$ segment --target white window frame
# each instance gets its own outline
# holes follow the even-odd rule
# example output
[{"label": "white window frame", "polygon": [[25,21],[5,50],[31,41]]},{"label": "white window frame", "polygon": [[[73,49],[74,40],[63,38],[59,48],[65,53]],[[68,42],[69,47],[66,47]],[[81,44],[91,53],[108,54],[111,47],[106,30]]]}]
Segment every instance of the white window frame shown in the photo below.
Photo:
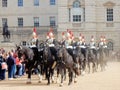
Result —
[{"label": "white window frame", "polygon": [[8,0],[2,0],[2,7],[7,7],[7,4]]},{"label": "white window frame", "polygon": [[18,7],[22,7],[23,5],[23,0],[18,0]]},{"label": "white window frame", "polygon": [[73,15],[73,22],[81,22],[81,15]]},{"label": "white window frame", "polygon": [[34,6],[39,6],[40,1],[38,0],[34,0]]},{"label": "white window frame", "polygon": [[34,20],[34,27],[39,27],[40,26],[39,17],[35,17],[33,18]]},{"label": "white window frame", "polygon": [[55,16],[51,16],[50,19],[50,25],[51,27],[55,27],[56,25],[56,20]]},{"label": "white window frame", "polygon": [[24,23],[23,18],[23,17],[18,17],[18,27],[23,27],[23,21]]},{"label": "white window frame", "polygon": [[55,5],[56,4],[56,0],[50,0],[50,5]]},{"label": "white window frame", "polygon": [[107,17],[107,21],[110,22],[114,20],[113,15],[113,8],[107,8],[106,13],[107,14],[106,17]]}]

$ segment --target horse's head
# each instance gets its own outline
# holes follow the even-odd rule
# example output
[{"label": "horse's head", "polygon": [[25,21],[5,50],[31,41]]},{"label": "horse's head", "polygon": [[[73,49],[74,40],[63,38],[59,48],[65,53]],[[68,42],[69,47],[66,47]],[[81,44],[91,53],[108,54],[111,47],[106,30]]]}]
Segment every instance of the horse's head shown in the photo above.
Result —
[{"label": "horse's head", "polygon": [[48,46],[44,46],[43,55],[44,59],[47,59],[49,56],[50,52],[49,48],[50,49]]},{"label": "horse's head", "polygon": [[57,52],[58,58],[64,57],[63,56],[62,49],[60,47]]},{"label": "horse's head", "polygon": [[24,54],[24,50],[23,52],[22,46],[16,46],[16,51],[18,58],[21,58]]},{"label": "horse's head", "polygon": [[44,55],[47,56],[48,54],[48,47],[44,47]]},{"label": "horse's head", "polygon": [[63,57],[66,55],[65,52],[66,51],[64,47],[60,47],[57,51],[57,55],[59,59],[65,58]]}]

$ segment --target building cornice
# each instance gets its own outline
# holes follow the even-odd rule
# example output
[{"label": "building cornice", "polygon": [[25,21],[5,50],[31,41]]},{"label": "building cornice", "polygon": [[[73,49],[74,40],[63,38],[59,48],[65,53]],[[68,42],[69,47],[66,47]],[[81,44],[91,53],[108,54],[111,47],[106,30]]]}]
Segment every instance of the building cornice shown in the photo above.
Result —
[{"label": "building cornice", "polygon": [[105,3],[104,2],[103,6],[108,7],[114,7],[116,4],[110,1],[109,1]]}]

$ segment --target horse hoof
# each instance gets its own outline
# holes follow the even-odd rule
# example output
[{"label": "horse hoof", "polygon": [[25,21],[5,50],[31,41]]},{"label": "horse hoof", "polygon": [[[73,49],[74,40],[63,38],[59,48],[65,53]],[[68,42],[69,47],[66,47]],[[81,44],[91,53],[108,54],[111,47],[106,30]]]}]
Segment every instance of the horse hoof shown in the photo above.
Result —
[{"label": "horse hoof", "polygon": [[64,85],[62,83],[58,86],[62,87]]},{"label": "horse hoof", "polygon": [[74,81],[74,83],[77,83],[77,81]]},{"label": "horse hoof", "polygon": [[51,82],[54,83],[54,81]]},{"label": "horse hoof", "polygon": [[71,85],[71,83],[68,83],[68,85]]},{"label": "horse hoof", "polygon": [[50,85],[50,83],[47,83],[47,85]]},{"label": "horse hoof", "polygon": [[31,84],[31,82],[26,82],[26,84]]},{"label": "horse hoof", "polygon": [[38,83],[41,83],[41,81],[38,81]]}]

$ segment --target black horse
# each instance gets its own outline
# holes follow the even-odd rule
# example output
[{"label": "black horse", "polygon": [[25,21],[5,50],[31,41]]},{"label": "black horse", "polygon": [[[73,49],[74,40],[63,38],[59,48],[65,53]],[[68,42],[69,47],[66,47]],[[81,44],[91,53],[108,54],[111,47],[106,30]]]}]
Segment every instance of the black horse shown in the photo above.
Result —
[{"label": "black horse", "polygon": [[75,46],[73,50],[74,58],[75,58],[77,63],[79,63],[80,74],[83,74],[84,70],[85,72],[86,60],[84,56],[81,51],[81,48],[79,46]]},{"label": "black horse", "polygon": [[4,41],[9,41],[10,39],[10,31],[8,30],[8,26],[6,22],[5,25],[3,27],[3,31],[2,36],[3,34]]},{"label": "black horse", "polygon": [[43,52],[43,59],[45,72],[46,77],[48,81],[47,85],[50,85],[50,80],[52,77],[52,82],[54,82],[53,78],[54,72],[54,70],[56,65],[55,62],[56,64],[55,56],[51,53],[53,52],[54,54],[54,51],[49,50],[52,49],[47,45],[45,43],[45,46]]},{"label": "black horse", "polygon": [[77,65],[74,61],[71,55],[70,55],[65,47],[61,47],[58,51],[58,58],[60,58],[61,62],[61,69],[59,65],[59,70],[60,68],[62,72],[61,75],[61,85],[63,82],[63,80],[65,72],[65,68],[68,69],[69,75],[69,81],[68,85],[70,85],[72,83],[73,79],[73,74],[79,75],[80,73],[79,74],[79,69]]},{"label": "black horse", "polygon": [[108,52],[107,54],[105,48],[101,47],[100,46],[97,52],[99,53],[97,53],[98,59],[98,65],[96,66],[99,66],[100,64],[101,71],[104,71],[105,69],[106,64],[107,66],[107,62],[106,57],[108,57]]},{"label": "black horse", "polygon": [[96,50],[89,48],[91,47],[87,47],[87,56],[86,54],[87,58],[87,63],[88,69],[88,73],[90,73],[90,63],[92,63],[92,71],[93,73],[97,71],[97,51],[94,51]]},{"label": "black horse", "polygon": [[31,73],[33,68],[37,68],[38,64],[40,65],[39,62],[40,58],[39,57],[39,53],[37,48],[35,47],[36,48],[31,48],[24,46],[17,46],[16,52],[18,56],[18,58],[22,59],[20,58],[23,57],[26,63],[26,67],[28,75],[28,79],[27,84],[30,84],[31,82]]}]

